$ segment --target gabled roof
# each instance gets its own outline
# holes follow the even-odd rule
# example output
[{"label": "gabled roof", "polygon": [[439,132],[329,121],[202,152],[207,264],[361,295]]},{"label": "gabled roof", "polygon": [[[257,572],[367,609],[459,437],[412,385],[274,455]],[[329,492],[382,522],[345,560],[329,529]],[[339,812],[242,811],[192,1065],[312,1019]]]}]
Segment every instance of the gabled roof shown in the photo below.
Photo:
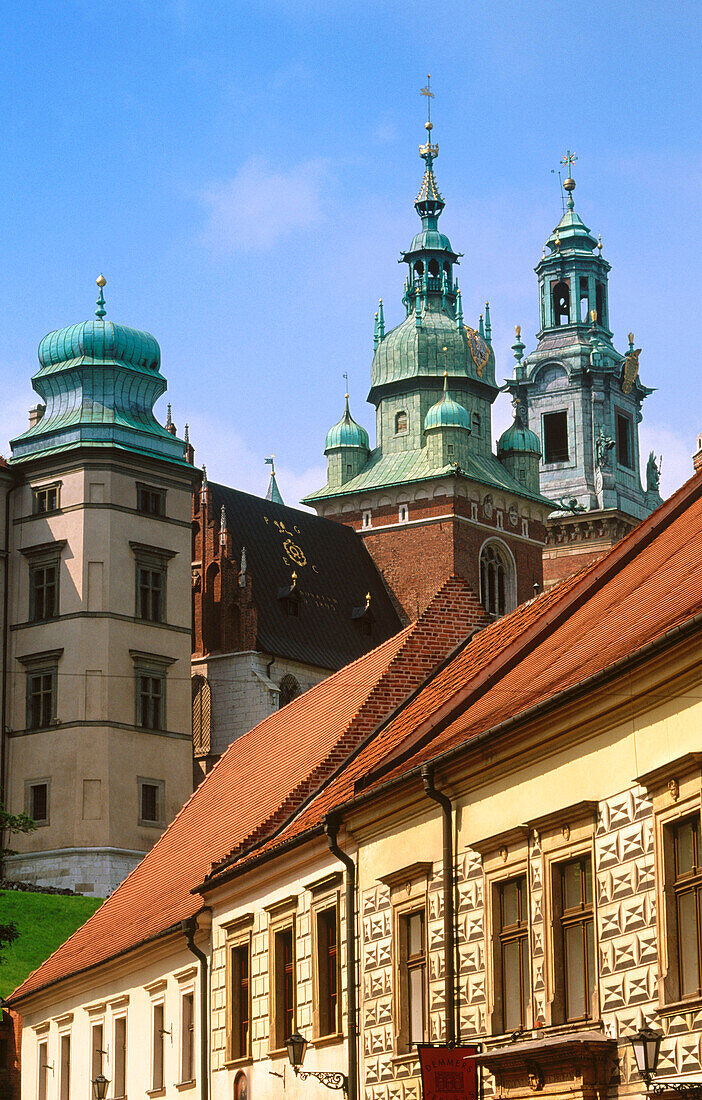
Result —
[{"label": "gabled roof", "polygon": [[463,581],[453,577],[443,585],[421,618],[364,656],[316,685],[233,742],[148,854],[88,921],[11,995],[18,999],[75,973],[92,968],[176,926],[201,908],[201,900],[191,893],[214,865],[247,848],[272,828],[337,769],[341,761],[421,683],[485,613]]},{"label": "gabled roof", "polygon": [[258,852],[259,857],[308,833],[330,812],[348,808],[427,763],[468,748],[476,739],[490,737],[511,720],[515,721],[535,707],[558,702],[564,692],[584,690],[591,680],[702,613],[702,569],[699,565],[698,535],[702,525],[702,476],[697,475],[606,555],[475,635],[451,660],[384,725],[310,804]]},{"label": "gabled roof", "polygon": [[[352,528],[292,507],[210,482],[215,516],[225,507],[227,527],[234,545],[236,561],[245,546],[257,612],[257,648],[263,652],[328,669],[339,669],[399,631],[401,624],[380,575],[364,543]],[[296,575],[295,593],[300,602],[299,614],[291,617],[280,594],[290,589],[293,571]],[[363,607],[370,592],[370,634],[363,633],[353,616],[354,608]]]}]

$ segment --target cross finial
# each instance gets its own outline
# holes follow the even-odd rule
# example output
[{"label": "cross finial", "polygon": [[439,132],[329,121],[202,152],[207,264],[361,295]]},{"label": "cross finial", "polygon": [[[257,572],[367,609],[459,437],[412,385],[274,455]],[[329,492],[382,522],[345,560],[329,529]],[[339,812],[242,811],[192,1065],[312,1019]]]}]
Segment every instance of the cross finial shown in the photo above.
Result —
[{"label": "cross finial", "polygon": [[348,372],[344,371],[342,377],[344,378],[345,384],[346,395],[348,398],[349,383]]},{"label": "cross finial", "polygon": [[561,162],[566,168],[569,177],[572,177],[572,165],[578,158],[574,152],[567,150],[567,153],[561,158]]}]

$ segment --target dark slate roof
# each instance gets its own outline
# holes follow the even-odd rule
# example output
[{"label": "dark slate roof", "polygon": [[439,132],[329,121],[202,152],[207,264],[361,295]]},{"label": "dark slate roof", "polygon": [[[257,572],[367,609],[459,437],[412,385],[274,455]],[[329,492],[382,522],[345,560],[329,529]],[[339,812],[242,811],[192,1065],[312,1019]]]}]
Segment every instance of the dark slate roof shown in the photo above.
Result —
[{"label": "dark slate roof", "polygon": [[[258,616],[257,649],[272,655],[334,670],[341,668],[395,634],[402,626],[378,571],[359,535],[351,528],[316,515],[210,482],[217,515],[223,504],[236,556],[246,547],[247,571],[251,575]],[[299,595],[299,615],[288,615],[285,596],[290,589],[293,570],[298,574],[294,591]],[[371,595],[370,607],[371,631],[365,634],[362,624],[370,616],[358,614],[365,606],[368,591]]]}]

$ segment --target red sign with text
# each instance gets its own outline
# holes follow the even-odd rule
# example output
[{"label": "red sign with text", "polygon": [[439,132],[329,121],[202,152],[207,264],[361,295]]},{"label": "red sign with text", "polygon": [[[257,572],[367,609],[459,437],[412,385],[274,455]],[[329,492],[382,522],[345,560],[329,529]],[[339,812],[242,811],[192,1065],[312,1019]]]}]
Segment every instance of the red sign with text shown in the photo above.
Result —
[{"label": "red sign with text", "polygon": [[479,1046],[463,1046],[452,1048],[424,1045],[419,1045],[418,1050],[422,1077],[423,1093],[423,1100],[478,1100],[478,1077],[475,1056],[481,1051]]}]

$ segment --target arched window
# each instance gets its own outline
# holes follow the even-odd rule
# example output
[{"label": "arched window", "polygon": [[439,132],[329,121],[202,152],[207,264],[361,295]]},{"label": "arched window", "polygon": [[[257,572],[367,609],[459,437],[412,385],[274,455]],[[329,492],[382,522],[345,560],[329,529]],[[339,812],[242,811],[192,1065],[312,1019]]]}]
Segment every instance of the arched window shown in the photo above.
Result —
[{"label": "arched window", "polygon": [[421,278],[424,273],[424,266],[422,261],[419,260],[414,263],[414,273],[416,278]]},{"label": "arched window", "polygon": [[199,674],[192,677],[192,714],[193,748],[195,756],[203,756],[209,754],[211,750],[211,703],[212,697],[211,684],[207,678]]},{"label": "arched window", "polygon": [[291,674],[286,674],[281,680],[279,688],[279,707],[282,707],[303,693],[300,685],[296,678]]},{"label": "arched window", "polygon": [[408,417],[406,411],[399,411],[395,417],[395,434],[403,434],[407,432],[408,428]]},{"label": "arched window", "polygon": [[553,305],[553,318],[555,326],[566,325],[570,323],[570,290],[568,284],[564,281],[560,281],[553,285],[552,297]]},{"label": "arched window", "polygon": [[514,602],[512,594],[513,584],[513,574],[511,562],[507,554],[498,543],[490,542],[483,547],[480,557],[480,579],[481,601],[486,610],[492,615],[496,617],[500,616],[511,610]]},{"label": "arched window", "polygon": [[428,266],[428,272],[430,276],[434,278],[438,278],[440,274],[440,269],[438,261],[435,259],[430,259]]}]

